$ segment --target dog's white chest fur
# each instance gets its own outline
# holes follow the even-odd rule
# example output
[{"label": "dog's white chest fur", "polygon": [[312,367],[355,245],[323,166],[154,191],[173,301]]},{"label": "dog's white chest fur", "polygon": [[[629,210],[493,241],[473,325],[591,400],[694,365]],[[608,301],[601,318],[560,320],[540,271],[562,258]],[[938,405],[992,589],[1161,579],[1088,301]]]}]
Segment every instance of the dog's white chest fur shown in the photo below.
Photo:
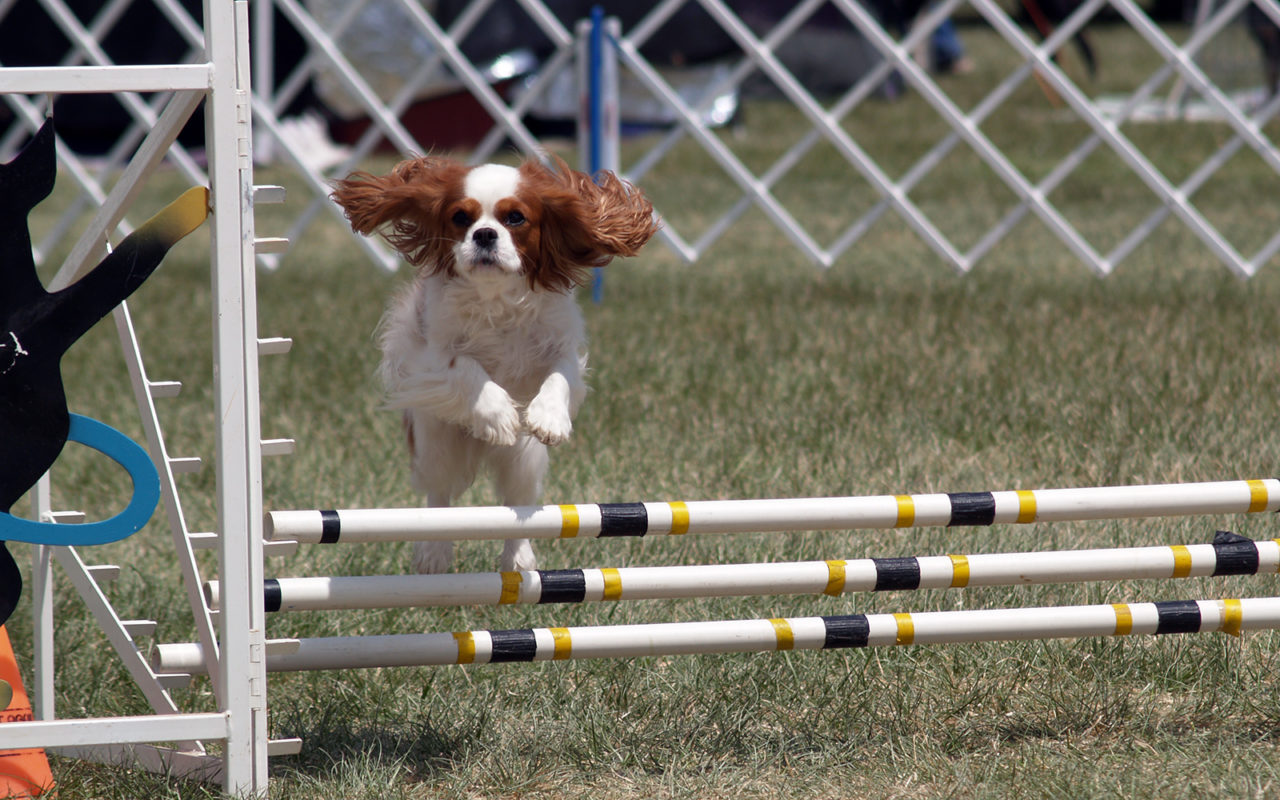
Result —
[{"label": "dog's white chest fur", "polygon": [[585,360],[585,329],[578,307],[571,294],[530,291],[519,285],[490,293],[470,282],[435,280],[421,283],[422,293],[415,303],[416,322],[428,341],[438,340],[449,355],[467,356],[476,360],[496,383],[508,391],[517,402],[528,403],[537,393],[543,381],[557,363],[566,358]]}]

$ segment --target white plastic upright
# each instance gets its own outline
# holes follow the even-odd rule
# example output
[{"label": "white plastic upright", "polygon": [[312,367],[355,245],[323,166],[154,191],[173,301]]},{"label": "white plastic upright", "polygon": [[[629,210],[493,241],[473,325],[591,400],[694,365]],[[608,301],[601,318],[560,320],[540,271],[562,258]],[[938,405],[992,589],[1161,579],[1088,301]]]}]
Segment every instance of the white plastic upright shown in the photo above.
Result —
[{"label": "white plastic upright", "polygon": [[220,574],[231,585],[245,588],[229,592],[220,617],[218,697],[229,718],[223,778],[226,793],[236,796],[265,796],[267,784],[266,679],[264,648],[264,612],[261,593],[246,590],[262,584],[262,521],[256,296],[253,211],[253,173],[247,0],[205,3],[204,18],[207,50],[212,62],[212,85],[205,108],[212,204],[215,396],[218,412],[218,499],[220,540]]},{"label": "white plastic upright", "polygon": [[[50,285],[57,287],[74,281],[106,234],[120,219],[142,179],[156,166],[199,101],[205,100],[212,233],[211,266],[213,292],[215,395],[217,406],[220,576],[228,585],[228,602],[221,611],[219,639],[209,662],[216,675],[217,711],[184,714],[166,703],[152,702],[158,713],[125,717],[57,719],[53,691],[51,563],[61,563],[79,589],[96,588],[96,577],[66,548],[37,549],[33,573],[37,720],[0,725],[0,750],[41,746],[75,757],[130,763],[175,774],[220,774],[226,793],[238,797],[263,797],[268,787],[262,593],[248,591],[262,582],[262,517],[258,396],[248,15],[248,0],[205,0],[202,60],[193,63],[139,66],[106,64],[97,58],[92,66],[0,67],[0,94],[10,95],[29,128],[39,124],[38,108],[22,98],[35,94],[153,92],[176,92],[162,114],[149,123],[150,133],[110,193],[88,191],[100,207],[77,248]],[[201,741],[225,742],[220,771],[197,744]],[[70,29],[79,30],[63,3],[46,4]],[[136,747],[164,742],[197,743],[192,751]],[[85,178],[73,152],[59,153],[74,177]],[[75,47],[96,53],[92,35],[76,35]],[[114,621],[125,640],[116,650],[133,647],[127,622]],[[47,491],[36,491],[37,506],[48,506]],[[93,182],[79,181],[83,190],[94,189]],[[0,17],[11,4],[0,3]]]}]

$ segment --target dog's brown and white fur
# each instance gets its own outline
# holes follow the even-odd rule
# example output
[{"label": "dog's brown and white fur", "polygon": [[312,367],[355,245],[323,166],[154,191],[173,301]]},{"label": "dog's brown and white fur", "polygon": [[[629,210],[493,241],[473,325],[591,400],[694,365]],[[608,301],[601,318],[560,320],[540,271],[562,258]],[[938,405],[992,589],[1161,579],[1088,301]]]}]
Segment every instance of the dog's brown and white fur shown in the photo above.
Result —
[{"label": "dog's brown and white fur", "polygon": [[[384,177],[357,172],[336,184],[332,197],[344,210],[354,231],[364,234],[380,232],[418,271],[413,283],[392,303],[382,326],[380,375],[391,407],[403,410],[414,485],[430,506],[447,506],[471,485],[482,465],[491,468],[500,502],[511,506],[537,503],[548,464],[547,447],[568,440],[574,415],[585,396],[586,341],[584,324],[571,290],[615,256],[632,256],[657,230],[651,205],[634,186],[602,172],[599,183],[556,160],[551,169],[532,160],[517,168],[492,164],[470,168],[446,159],[425,157],[403,161]],[[412,566],[419,572],[445,572],[452,562],[452,542],[417,543]],[[502,570],[535,570],[536,558],[528,540],[508,540],[501,559]]]}]

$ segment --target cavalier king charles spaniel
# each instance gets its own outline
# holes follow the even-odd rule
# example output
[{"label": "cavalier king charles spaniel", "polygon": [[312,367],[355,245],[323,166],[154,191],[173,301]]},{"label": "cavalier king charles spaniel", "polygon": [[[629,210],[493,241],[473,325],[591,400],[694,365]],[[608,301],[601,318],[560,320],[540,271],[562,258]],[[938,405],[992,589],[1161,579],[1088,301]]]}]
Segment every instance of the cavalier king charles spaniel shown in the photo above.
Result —
[{"label": "cavalier king charles spaniel", "polygon": [[[353,230],[364,235],[378,232],[418,270],[414,281],[391,305],[382,325],[380,376],[391,408],[402,409],[414,486],[431,506],[449,506],[472,484],[480,467],[490,468],[501,503],[508,505],[537,504],[548,463],[547,448],[568,440],[574,416],[585,395],[586,341],[584,323],[572,290],[615,256],[634,256],[658,229],[651,203],[634,186],[605,171],[595,180],[555,159],[551,168],[531,160],[517,168],[494,164],[470,167],[443,158],[422,157],[403,161],[384,177],[357,172],[336,183],[332,197],[344,210]],[[412,564],[417,572],[438,573],[451,567],[453,542],[418,542]],[[500,562],[503,571],[536,569],[536,557],[528,540],[507,540]]]}]

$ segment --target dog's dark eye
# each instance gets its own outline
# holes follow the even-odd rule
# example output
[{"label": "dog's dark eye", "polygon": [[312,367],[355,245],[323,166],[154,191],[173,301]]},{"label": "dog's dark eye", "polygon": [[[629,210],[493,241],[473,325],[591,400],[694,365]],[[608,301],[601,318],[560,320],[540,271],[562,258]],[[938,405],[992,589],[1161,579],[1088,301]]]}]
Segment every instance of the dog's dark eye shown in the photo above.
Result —
[{"label": "dog's dark eye", "polygon": [[452,223],[459,227],[468,227],[472,221],[469,215],[463,211],[458,211],[451,218]]},{"label": "dog's dark eye", "polygon": [[521,212],[513,210],[507,214],[505,221],[506,226],[514,227],[522,224],[526,221],[526,217]]}]

